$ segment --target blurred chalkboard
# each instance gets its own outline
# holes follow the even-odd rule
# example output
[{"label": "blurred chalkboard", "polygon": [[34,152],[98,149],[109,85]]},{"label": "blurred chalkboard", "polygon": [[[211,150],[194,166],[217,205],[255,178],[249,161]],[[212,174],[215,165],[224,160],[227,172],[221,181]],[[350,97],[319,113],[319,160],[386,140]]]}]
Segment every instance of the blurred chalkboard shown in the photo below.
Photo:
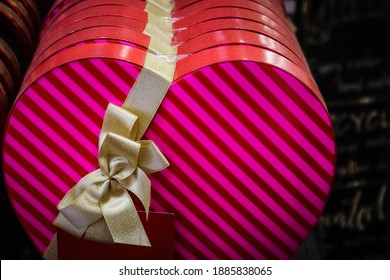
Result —
[{"label": "blurred chalkboard", "polygon": [[390,259],[390,46],[388,39],[390,24],[390,0],[313,0],[309,1],[301,1],[300,39],[313,74],[326,101],[336,133],[337,149],[337,168],[333,191],[324,214],[319,223],[317,230],[317,244],[321,258],[334,259]]}]

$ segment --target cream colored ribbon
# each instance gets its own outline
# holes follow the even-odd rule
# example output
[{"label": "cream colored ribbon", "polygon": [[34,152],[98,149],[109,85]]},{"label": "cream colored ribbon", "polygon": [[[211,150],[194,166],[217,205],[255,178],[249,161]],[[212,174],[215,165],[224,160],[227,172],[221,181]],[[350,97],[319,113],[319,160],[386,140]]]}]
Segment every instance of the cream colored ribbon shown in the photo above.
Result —
[{"label": "cream colored ribbon", "polygon": [[[174,5],[165,0],[150,0],[146,7],[149,21],[145,29],[144,33],[151,36],[148,51],[145,58],[144,67],[122,107],[109,104],[105,116],[99,139],[99,151],[98,160],[100,168],[90,173],[84,177],[67,193],[58,206],[59,214],[54,222],[56,226],[79,238],[84,235],[84,239],[108,243],[120,243],[143,246],[151,246],[132,200],[128,192],[131,192],[139,198],[147,214],[149,210],[151,186],[147,175],[162,170],[170,164],[151,140],[140,140],[145,132],[166,94],[173,79],[176,63],[175,58],[177,49],[170,46],[172,38],[172,24],[163,18],[169,17]],[[45,259],[58,259],[56,234],[44,254]]]},{"label": "cream colored ribbon", "polygon": [[[85,238],[96,241],[121,243],[145,246],[151,246],[128,191],[136,195],[140,200],[148,214],[150,201],[150,182],[147,175],[165,169],[169,164],[160,151],[152,141],[135,141],[138,127],[137,117],[123,108],[109,104],[106,113],[99,141],[100,145],[98,161],[100,168],[81,179],[66,195],[57,207],[60,213],[54,223],[58,227],[79,238],[85,233]],[[103,218],[106,224],[112,240],[107,239],[100,231],[91,230],[89,226]]]},{"label": "cream colored ribbon", "polygon": [[[151,246],[128,191],[136,195],[142,203],[147,215],[149,210],[151,186],[147,175],[162,170],[170,165],[156,145],[150,140],[136,141],[139,126],[138,117],[121,107],[109,103],[105,116],[99,139],[99,153],[98,160],[100,168],[86,175],[68,192],[57,207],[60,212],[54,222],[57,227],[79,238],[83,236],[88,240],[107,243],[120,243],[143,246]],[[57,238],[55,235],[43,257],[49,259],[58,259],[57,244]]]}]

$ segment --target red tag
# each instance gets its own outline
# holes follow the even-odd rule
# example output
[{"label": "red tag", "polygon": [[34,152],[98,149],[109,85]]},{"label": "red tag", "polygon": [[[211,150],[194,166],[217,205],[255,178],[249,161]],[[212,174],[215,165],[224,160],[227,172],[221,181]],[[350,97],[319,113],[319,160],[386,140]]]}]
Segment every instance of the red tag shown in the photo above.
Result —
[{"label": "red tag", "polygon": [[173,259],[174,255],[173,245],[174,241],[174,214],[168,213],[161,213],[153,212],[149,213],[148,221],[145,220],[145,212],[139,212],[140,217],[152,247],[139,246],[120,244],[106,244],[77,238],[57,228],[58,248],[58,259],[63,260],[120,260],[124,259],[131,260],[154,260],[162,260]]}]

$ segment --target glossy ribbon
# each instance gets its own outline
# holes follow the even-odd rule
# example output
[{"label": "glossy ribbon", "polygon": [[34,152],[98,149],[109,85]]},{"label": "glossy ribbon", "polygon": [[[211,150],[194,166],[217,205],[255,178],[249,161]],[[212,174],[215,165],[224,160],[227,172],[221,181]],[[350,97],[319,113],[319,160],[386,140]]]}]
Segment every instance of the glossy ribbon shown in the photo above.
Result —
[{"label": "glossy ribbon", "polygon": [[[99,151],[98,160],[100,168],[90,173],[84,177],[67,193],[58,206],[59,214],[54,222],[57,227],[79,238],[84,235],[84,239],[107,243],[120,243],[143,246],[151,246],[129,193],[130,192],[137,196],[142,203],[147,215],[149,210],[151,186],[147,175],[162,170],[170,164],[151,140],[140,140],[145,132],[166,94],[173,79],[176,63],[176,50],[168,44],[161,48],[152,48],[152,45],[157,45],[160,40],[155,34],[171,34],[170,32],[166,33],[166,27],[172,24],[168,20],[162,27],[161,32],[152,33],[149,48],[144,61],[144,67],[122,107],[109,104],[105,114],[103,125],[99,138]],[[56,234],[44,254],[45,259],[58,259]],[[153,7],[154,12],[158,8],[151,3],[146,7]],[[169,11],[161,10],[161,14],[168,15]],[[148,18],[158,17],[154,15]],[[172,36],[167,42],[171,42]],[[157,55],[155,49],[159,50]]]},{"label": "glossy ribbon", "polygon": [[[60,212],[53,224],[59,228],[79,238],[84,235],[84,239],[107,243],[119,243],[143,246],[151,246],[128,191],[137,196],[148,214],[150,203],[150,195],[151,185],[147,175],[161,170],[167,167],[169,163],[154,143],[149,140],[136,141],[139,126],[138,117],[124,108],[109,104],[105,116],[99,139],[99,153],[98,160],[100,168],[86,175],[68,192],[57,207]],[[49,245],[44,257],[48,259],[58,259],[56,235]]]},{"label": "glossy ribbon", "polygon": [[[140,200],[148,214],[150,202],[150,182],[147,175],[161,170],[169,166],[168,162],[153,142],[148,140],[139,141],[135,140],[138,128],[137,117],[123,108],[109,104],[106,113],[101,134],[99,140],[100,146],[98,159],[100,168],[81,179],[66,195],[57,207],[60,213],[54,223],[58,227],[80,238],[85,232],[85,238],[99,242],[120,243],[144,246],[151,246],[128,191],[136,195]],[[96,226],[89,227],[96,222],[101,223],[103,218],[110,235],[104,234],[107,230],[96,231]]]}]

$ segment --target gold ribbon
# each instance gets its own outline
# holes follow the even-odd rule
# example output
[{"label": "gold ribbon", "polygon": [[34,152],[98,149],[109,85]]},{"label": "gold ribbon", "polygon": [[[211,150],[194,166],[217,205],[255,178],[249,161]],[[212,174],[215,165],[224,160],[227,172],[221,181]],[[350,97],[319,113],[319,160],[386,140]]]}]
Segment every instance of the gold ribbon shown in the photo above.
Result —
[{"label": "gold ribbon", "polygon": [[[79,238],[86,232],[85,238],[101,242],[120,243],[144,246],[151,246],[147,237],[128,191],[136,195],[142,203],[147,214],[150,206],[150,182],[147,175],[165,169],[169,164],[155,144],[150,140],[135,141],[138,127],[137,117],[123,108],[109,104],[105,117],[102,131],[100,135],[99,164],[100,168],[81,179],[66,195],[57,207],[60,213],[53,224]],[[107,239],[100,231],[90,230],[89,226],[103,218],[106,224],[112,240]]]},{"label": "gold ribbon", "polygon": [[160,10],[170,14],[173,11],[174,7],[174,3],[173,1],[163,0],[147,0],[147,8],[148,6],[148,5],[152,5],[160,9]]},{"label": "gold ribbon", "polygon": [[[138,117],[123,108],[110,104],[107,108],[99,140],[99,153],[98,160],[100,168],[86,175],[68,192],[57,207],[60,212],[53,224],[59,228],[79,238],[84,235],[84,239],[107,243],[120,243],[143,246],[151,246],[132,200],[128,192],[129,191],[136,195],[142,203],[147,215],[149,210],[151,186],[147,175],[162,170],[170,165],[156,145],[150,140],[137,141],[138,129]],[[44,256],[47,259],[57,259],[57,238],[55,235]]]},{"label": "gold ribbon", "polygon": [[[148,23],[143,33],[150,31],[151,38],[145,59],[144,67],[122,107],[109,104],[106,111],[101,132],[99,138],[99,151],[98,160],[100,168],[90,173],[84,177],[67,193],[58,206],[59,214],[54,222],[57,227],[79,238],[107,243],[120,243],[143,246],[151,246],[129,192],[137,196],[142,203],[147,215],[149,210],[151,186],[147,175],[162,170],[170,164],[151,140],[140,140],[150,123],[166,94],[173,79],[176,63],[176,49],[170,46],[172,35],[172,24],[168,21],[163,21],[160,15],[169,16],[173,6],[167,2],[162,0],[148,1],[146,10],[151,9],[148,14],[153,23]],[[44,254],[45,259],[58,259],[56,234]]]},{"label": "gold ribbon", "polygon": [[[148,1],[144,9],[148,16],[148,20],[143,33],[151,37],[154,42],[150,42],[148,49],[153,50],[160,45],[164,45],[162,54],[170,54],[174,48],[171,47],[171,41],[173,37],[173,27],[171,17],[171,12],[173,9],[173,4],[162,0],[158,1]],[[163,10],[162,7],[166,7]]]}]

